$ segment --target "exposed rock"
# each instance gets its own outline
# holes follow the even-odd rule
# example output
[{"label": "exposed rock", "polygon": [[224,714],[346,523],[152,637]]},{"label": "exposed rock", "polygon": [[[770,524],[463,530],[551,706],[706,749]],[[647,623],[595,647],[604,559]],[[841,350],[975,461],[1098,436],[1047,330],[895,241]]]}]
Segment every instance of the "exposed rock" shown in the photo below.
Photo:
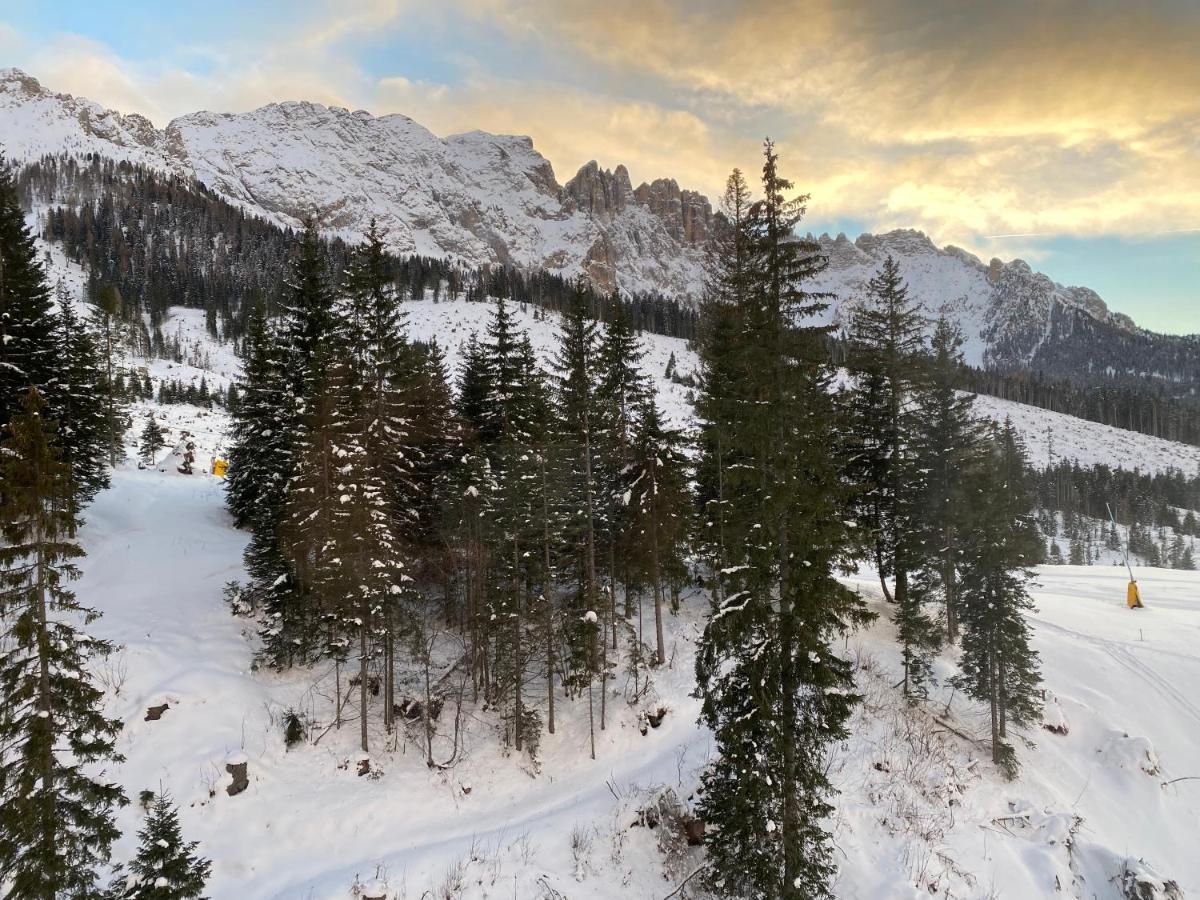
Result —
[{"label": "exposed rock", "polygon": [[156,721],[160,720],[163,714],[170,708],[168,703],[165,702],[160,705],[148,707],[144,721]]},{"label": "exposed rock", "polygon": [[681,190],[674,179],[664,178],[640,185],[633,193],[635,201],[648,209],[663,222],[669,234],[682,243],[692,246],[703,245],[707,240],[711,229],[712,217],[712,208],[707,198],[695,191]]},{"label": "exposed rock", "polygon": [[594,217],[609,219],[627,207],[633,195],[631,184],[626,168],[621,164],[613,171],[601,169],[596,161],[592,160],[581,167],[576,176],[568,181],[563,189],[563,194],[571,200],[576,208]]}]

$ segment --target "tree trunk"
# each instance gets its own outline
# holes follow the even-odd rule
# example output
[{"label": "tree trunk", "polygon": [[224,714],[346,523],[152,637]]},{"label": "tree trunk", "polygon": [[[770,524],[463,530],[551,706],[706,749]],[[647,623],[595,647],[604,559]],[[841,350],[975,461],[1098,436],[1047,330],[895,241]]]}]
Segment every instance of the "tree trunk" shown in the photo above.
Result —
[{"label": "tree trunk", "polygon": [[657,492],[655,468],[653,460],[650,467],[650,516],[651,572],[655,610],[656,646],[657,665],[662,666],[666,663],[663,616],[662,583],[659,555],[659,542],[657,508]]},{"label": "tree trunk", "polygon": [[552,596],[553,592],[551,558],[550,522],[548,502],[548,485],[544,457],[541,462],[543,501],[543,546],[545,570],[543,584],[543,601],[545,608],[545,617],[548,715],[548,733],[555,734],[554,644],[554,621]]},{"label": "tree trunk", "polygon": [[995,652],[995,641],[994,634],[990,634],[988,641],[988,668],[989,698],[993,762],[999,764],[1001,760],[1001,737],[999,723],[999,701],[997,687],[997,674]]},{"label": "tree trunk", "polygon": [[953,551],[954,531],[953,526],[947,526],[944,532],[944,542],[942,574],[943,586],[945,594],[947,637],[949,645],[955,644],[958,638],[958,614],[956,573],[953,558]]},{"label": "tree trunk", "polygon": [[513,594],[512,598],[513,640],[514,744],[515,748],[519,753],[523,748],[522,719],[522,695],[521,627],[519,561],[519,547],[515,536],[513,542]]},{"label": "tree trunk", "polygon": [[361,618],[360,631],[360,728],[361,746],[363,752],[369,752],[368,739],[368,643],[367,633],[370,610],[369,601],[364,593],[360,607],[360,614]]}]

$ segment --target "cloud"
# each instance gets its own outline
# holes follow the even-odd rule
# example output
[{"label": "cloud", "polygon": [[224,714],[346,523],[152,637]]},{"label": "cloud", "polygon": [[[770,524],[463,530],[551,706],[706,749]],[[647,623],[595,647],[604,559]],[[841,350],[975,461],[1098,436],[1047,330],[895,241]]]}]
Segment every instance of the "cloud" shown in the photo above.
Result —
[{"label": "cloud", "polygon": [[[1133,235],[1200,225],[1200,64],[1200,10],[1171,0],[1133,5],[1082,0],[936,0],[843,2],[839,0],[609,0],[448,0],[436,7],[399,0],[304,0],[280,17],[215,46],[164,47],[160,59],[123,60],[99,43],[64,35],[35,50],[0,25],[0,46],[55,89],[78,93],[119,109],[144,113],[158,123],[192,109],[242,110],[280,99],[303,99],[382,112],[403,112],[440,134],[475,129],[530,134],[563,181],[588,159],[628,166],[635,181],[666,175],[716,196],[730,167],[757,170],[759,141],[767,133],[778,141],[786,173],[814,198],[809,207],[818,219],[859,219],[875,230],[896,226],[921,227],[938,240],[980,249],[1002,234]],[[370,67],[359,61],[397,34],[427,36],[452,74],[431,81],[375,58]]]}]

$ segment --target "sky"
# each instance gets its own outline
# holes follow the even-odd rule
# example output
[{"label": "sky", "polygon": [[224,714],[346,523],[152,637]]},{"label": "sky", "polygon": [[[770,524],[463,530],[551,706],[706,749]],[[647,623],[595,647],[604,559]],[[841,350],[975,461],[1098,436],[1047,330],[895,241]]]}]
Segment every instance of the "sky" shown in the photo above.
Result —
[{"label": "sky", "polygon": [[158,126],[195,109],[239,112],[278,100],[303,99],[381,114],[400,111],[441,135],[474,129],[530,135],[563,182],[588,160],[627,166],[634,182],[667,176],[716,200],[732,167],[757,172],[763,137],[776,141],[783,170],[810,199],[807,230],[849,234],[910,226],[987,258],[1020,258],[1062,283],[1086,285],[1144,326],[1173,333],[1200,333],[1200,2],[1193,0],[793,0],[436,0],[208,0],[204,3],[139,0],[5,0],[0,9],[0,64],[23,68],[50,88],[149,117]]}]

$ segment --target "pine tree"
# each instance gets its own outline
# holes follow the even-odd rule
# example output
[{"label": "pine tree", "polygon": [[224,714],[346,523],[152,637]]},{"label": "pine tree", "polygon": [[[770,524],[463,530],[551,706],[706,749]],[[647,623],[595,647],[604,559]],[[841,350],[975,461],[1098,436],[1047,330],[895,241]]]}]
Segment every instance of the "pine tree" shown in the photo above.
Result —
[{"label": "pine tree", "polygon": [[[708,884],[719,896],[773,900],[830,897],[828,883],[834,868],[829,836],[822,828],[832,790],[824,769],[825,746],[846,736],[845,724],[855,700],[850,664],[832,651],[829,641],[868,614],[834,575],[850,549],[830,392],[832,374],[825,348],[826,329],[801,324],[827,307],[824,296],[804,291],[804,284],[825,265],[814,242],[795,239],[806,198],[784,199],[791,185],[779,175],[773,144],[766,142],[762,182],[764,197],[747,212],[739,237],[727,243],[713,280],[723,285],[717,323],[729,342],[714,360],[707,340],[702,347],[702,452],[707,456],[719,442],[739,458],[723,466],[727,566],[719,572],[721,600],[706,626],[698,651],[697,676],[704,724],[713,731],[719,755],[704,775],[701,814],[712,829],[708,845]],[[730,370],[737,378],[713,377]]]},{"label": "pine tree", "polygon": [[[597,327],[589,315],[586,295],[581,284],[563,315],[558,349],[555,359],[558,385],[555,418],[562,441],[577,461],[574,475],[567,488],[573,511],[566,536],[575,551],[579,588],[574,597],[574,607],[563,616],[568,625],[566,637],[571,653],[570,664],[577,686],[587,686],[590,713],[594,703],[592,685],[595,675],[603,673],[603,661],[596,649],[596,636],[609,618],[601,608],[597,572],[597,489],[595,452],[597,443],[595,386],[597,381]],[[607,641],[601,641],[602,648],[607,649]]]},{"label": "pine tree", "polygon": [[959,393],[958,376],[963,364],[961,352],[962,336],[948,320],[940,318],[932,337],[928,377],[917,393],[912,419],[912,441],[918,465],[922,468],[923,489],[916,523],[919,531],[920,554],[917,590],[925,597],[940,595],[945,608],[946,638],[952,644],[958,637],[958,611],[956,570],[960,543],[971,504],[965,476],[982,440],[981,427],[973,416],[973,396]]},{"label": "pine tree", "polygon": [[312,396],[323,384],[330,353],[330,337],[334,328],[334,293],[329,286],[318,233],[314,221],[309,217],[301,234],[286,289],[280,333],[282,363],[298,416],[303,414],[306,399]]},{"label": "pine tree", "polygon": [[152,413],[139,436],[139,455],[144,465],[149,468],[155,467],[158,455],[166,444],[165,433]]},{"label": "pine tree", "polygon": [[[663,620],[664,582],[685,568],[686,534],[690,517],[686,461],[680,448],[681,435],[663,424],[654,399],[647,396],[641,403],[641,413],[630,451],[630,464],[622,471],[625,482],[623,498],[631,516],[629,549],[653,595],[655,626],[655,656],[658,666],[667,664]],[[638,642],[642,643],[642,623],[639,615]]]},{"label": "pine tree", "polygon": [[287,405],[287,388],[279,343],[267,320],[265,310],[261,304],[251,310],[243,351],[243,370],[238,408],[233,418],[228,472],[226,480],[227,504],[238,527],[271,522],[281,495],[278,489],[291,474],[287,442],[295,436],[282,434],[288,423],[284,415]]},{"label": "pine tree", "polygon": [[1040,543],[1030,513],[1033,503],[1027,480],[1027,463],[1023,448],[1010,421],[972,467],[972,482],[975,489],[970,526],[964,533],[960,570],[960,595],[962,634],[961,674],[955,677],[955,684],[973,698],[989,704],[993,760],[1011,778],[1019,769],[1014,749],[1007,739],[1008,723],[1023,726],[1035,723],[1040,709],[1037,655],[1030,647],[1030,629],[1024,614],[1033,607],[1028,590],[1033,561]]},{"label": "pine tree", "polygon": [[139,845],[136,857],[129,865],[129,875],[117,879],[111,892],[111,900],[200,900],[211,871],[211,862],[197,854],[198,843],[184,841],[179,822],[177,809],[168,795],[160,793],[155,798],[143,827],[139,832]]},{"label": "pine tree", "polygon": [[[862,523],[873,533],[874,556],[885,597],[896,604],[894,618],[902,651],[904,694],[910,698],[923,695],[931,675],[930,658],[940,645],[940,633],[925,609],[926,592],[914,589],[909,579],[920,563],[920,507],[925,488],[925,471],[911,442],[916,429],[913,413],[915,395],[923,389],[927,373],[922,317],[902,278],[898,265],[890,255],[868,285],[865,299],[853,312],[850,328],[850,368],[854,378],[847,401],[853,450],[851,474],[859,489],[856,506]],[[894,592],[888,590],[887,577],[893,580]]]},{"label": "pine tree", "polygon": [[103,715],[103,694],[92,682],[89,670],[95,659],[111,652],[111,645],[87,634],[85,629],[99,614],[81,605],[67,585],[80,575],[75,563],[84,553],[71,539],[76,516],[71,499],[76,493],[69,468],[54,445],[55,424],[44,419],[45,401],[33,387],[25,395],[22,411],[9,420],[0,449],[0,481],[5,489],[0,505],[0,603],[5,629],[0,656],[0,689],[6,701],[0,707],[0,874],[0,893],[10,898],[100,898],[95,869],[108,861],[112,843],[119,835],[112,818],[113,808],[125,802],[123,791],[94,769],[99,764],[122,761],[114,746],[122,724]]},{"label": "pine tree", "polygon": [[721,603],[721,578],[715,575],[727,567],[728,549],[727,520],[730,512],[727,482],[730,467],[740,466],[737,448],[731,445],[730,436],[739,413],[736,386],[739,376],[740,303],[749,288],[747,261],[751,236],[749,230],[750,191],[741,171],[735,168],[729,177],[721,204],[722,216],[715,220],[705,297],[702,304],[699,346],[701,384],[695,407],[700,426],[698,439],[701,451],[696,466],[698,519],[697,547],[715,576],[711,579],[714,603]]},{"label": "pine tree", "polygon": [[72,478],[78,489],[77,506],[82,507],[109,484],[106,416],[102,388],[102,375],[96,336],[86,322],[80,319],[71,300],[60,289],[59,301],[57,357],[61,373],[48,391],[47,401],[53,418],[59,424],[58,439],[65,461],[71,466]]},{"label": "pine tree", "polygon": [[458,375],[458,389],[455,404],[455,409],[458,415],[475,434],[479,434],[483,427],[489,384],[487,364],[483,349],[475,333],[472,333],[462,351],[462,360]]},{"label": "pine tree", "polygon": [[106,285],[92,292],[94,313],[99,333],[99,350],[103,373],[101,392],[103,400],[105,426],[110,465],[114,467],[124,459],[124,433],[126,429],[125,396],[122,377],[117,367],[122,351],[127,343],[122,321],[124,314],[124,302],[120,292],[114,285]]},{"label": "pine tree", "polygon": [[252,534],[243,557],[252,582],[248,591],[265,614],[261,658],[274,668],[290,667],[309,632],[300,628],[308,617],[294,606],[296,595],[293,573],[281,549],[279,530],[286,501],[287,484],[293,473],[293,454],[299,426],[295,416],[296,408],[289,386],[282,341],[269,324],[261,304],[252,310],[244,347],[244,372],[241,398],[233,418],[225,499],[238,527],[250,527]]},{"label": "pine tree", "polygon": [[628,481],[626,474],[633,458],[632,449],[639,416],[652,396],[651,384],[640,368],[644,353],[641,343],[629,320],[620,296],[615,294],[610,298],[608,320],[601,336],[597,357],[599,380],[596,390],[595,432],[597,440],[595,450],[599,540],[607,549],[609,576],[609,646],[616,651],[618,639],[615,596],[618,558],[621,562],[626,595],[625,614],[630,614],[628,561],[637,541],[628,504],[623,501]]},{"label": "pine tree", "polygon": [[38,257],[33,235],[27,225],[19,201],[16,185],[8,165],[0,157],[0,429],[19,412],[28,388],[35,385],[45,394],[57,374],[57,330],[51,308],[50,292]]}]

